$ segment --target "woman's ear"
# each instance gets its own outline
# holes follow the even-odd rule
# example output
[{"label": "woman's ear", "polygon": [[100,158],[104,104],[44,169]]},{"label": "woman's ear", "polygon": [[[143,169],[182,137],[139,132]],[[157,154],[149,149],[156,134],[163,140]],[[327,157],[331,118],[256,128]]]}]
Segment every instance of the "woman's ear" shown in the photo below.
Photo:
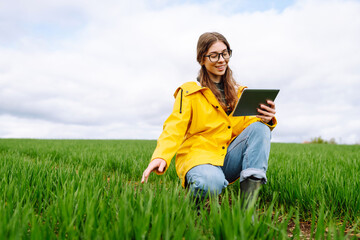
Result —
[{"label": "woman's ear", "polygon": [[204,67],[205,63],[204,59],[203,57],[199,63],[201,66],[202,67]]}]

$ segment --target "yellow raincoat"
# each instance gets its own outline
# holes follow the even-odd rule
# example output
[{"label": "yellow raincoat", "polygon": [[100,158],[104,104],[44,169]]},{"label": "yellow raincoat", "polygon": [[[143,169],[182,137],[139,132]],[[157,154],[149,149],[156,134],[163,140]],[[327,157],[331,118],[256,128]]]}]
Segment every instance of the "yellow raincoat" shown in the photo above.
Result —
[{"label": "yellow raincoat", "polygon": [[[172,113],[165,122],[163,127],[163,131],[158,139],[156,148],[151,159],[160,158],[165,160],[167,164],[165,172],[170,165],[172,157],[177,153],[175,165],[177,173],[182,182],[182,186],[185,187],[185,174],[192,168],[198,165],[205,164],[210,164],[222,167],[229,144],[250,124],[262,120],[254,116],[238,117],[233,117],[232,113],[228,116],[220,105],[215,96],[209,88],[199,86],[196,82],[188,82],[179,87],[175,92],[175,101]],[[271,130],[277,125],[276,119],[273,119],[273,125],[268,125]],[[240,95],[245,87],[238,88],[238,98]]]}]

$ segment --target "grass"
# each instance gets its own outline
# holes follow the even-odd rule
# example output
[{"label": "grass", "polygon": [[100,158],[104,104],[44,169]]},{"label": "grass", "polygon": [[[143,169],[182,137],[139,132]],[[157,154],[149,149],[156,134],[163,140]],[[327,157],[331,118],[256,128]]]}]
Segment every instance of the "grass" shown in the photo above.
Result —
[{"label": "grass", "polygon": [[164,176],[151,175],[148,184],[144,185],[139,183],[143,171],[146,167],[156,145],[156,141],[136,140],[54,140],[0,139],[0,239],[54,239],[58,238],[81,239],[291,239],[313,238],[318,239],[358,239],[360,230],[360,200],[357,191],[360,186],[360,146],[308,144],[287,144],[273,143],[269,163],[268,182],[259,193],[259,201],[252,203],[246,212],[242,207],[238,182],[229,186],[219,198],[209,200],[198,207],[191,200],[187,191],[182,189],[173,164]]}]

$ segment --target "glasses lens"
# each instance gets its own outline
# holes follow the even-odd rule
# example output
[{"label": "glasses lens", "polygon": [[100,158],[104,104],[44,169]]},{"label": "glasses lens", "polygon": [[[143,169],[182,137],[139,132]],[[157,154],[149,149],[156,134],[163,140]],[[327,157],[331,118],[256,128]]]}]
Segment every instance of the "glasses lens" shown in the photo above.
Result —
[{"label": "glasses lens", "polygon": [[226,50],[228,51],[224,51],[223,53],[213,53],[207,56],[211,62],[215,62],[219,61],[220,57],[220,55],[224,58],[222,59],[228,60],[231,56],[231,50]]},{"label": "glasses lens", "polygon": [[210,54],[209,58],[211,62],[217,62],[218,60],[218,54]]}]

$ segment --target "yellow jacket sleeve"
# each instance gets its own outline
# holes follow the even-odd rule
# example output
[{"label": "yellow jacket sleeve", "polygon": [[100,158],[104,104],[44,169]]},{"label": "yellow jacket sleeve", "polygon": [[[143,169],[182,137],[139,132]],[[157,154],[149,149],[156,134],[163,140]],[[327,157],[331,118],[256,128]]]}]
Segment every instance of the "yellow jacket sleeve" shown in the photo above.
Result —
[{"label": "yellow jacket sleeve", "polygon": [[190,97],[184,96],[183,89],[179,88],[177,91],[174,105],[173,110],[170,116],[168,117],[163,126],[163,130],[157,142],[157,146],[152,156],[151,160],[156,158],[160,158],[165,160],[167,164],[166,168],[163,172],[157,174],[162,174],[166,171],[170,164],[172,159],[182,143],[190,122],[192,113],[191,112],[191,108]]},{"label": "yellow jacket sleeve", "polygon": [[271,123],[265,123],[262,121],[260,122],[262,122],[269,127],[271,131],[275,128],[277,124],[277,120],[276,117],[272,117],[274,118],[269,122]]}]

